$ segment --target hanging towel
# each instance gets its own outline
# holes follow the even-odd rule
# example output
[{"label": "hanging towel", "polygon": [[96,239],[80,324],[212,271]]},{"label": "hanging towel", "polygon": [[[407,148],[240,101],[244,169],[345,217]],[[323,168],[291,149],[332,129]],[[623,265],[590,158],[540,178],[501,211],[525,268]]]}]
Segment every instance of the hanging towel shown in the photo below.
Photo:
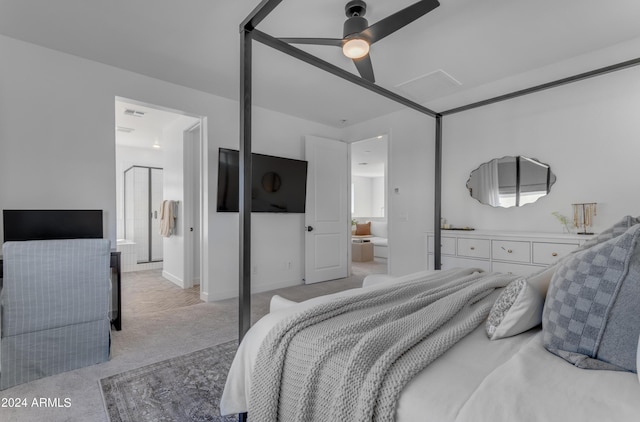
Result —
[{"label": "hanging towel", "polygon": [[177,212],[176,208],[177,202],[170,200],[164,200],[162,203],[160,215],[160,234],[164,237],[169,237],[175,233],[175,223]]}]

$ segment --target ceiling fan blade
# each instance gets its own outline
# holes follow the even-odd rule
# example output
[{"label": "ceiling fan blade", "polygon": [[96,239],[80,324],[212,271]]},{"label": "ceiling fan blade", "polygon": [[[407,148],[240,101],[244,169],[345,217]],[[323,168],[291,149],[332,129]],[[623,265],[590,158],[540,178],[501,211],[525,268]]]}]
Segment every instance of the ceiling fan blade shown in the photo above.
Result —
[{"label": "ceiling fan blade", "polygon": [[375,84],[375,80],[372,63],[369,54],[368,54],[363,57],[359,59],[352,59],[361,77]]},{"label": "ceiling fan blade", "polygon": [[421,0],[371,25],[359,33],[372,44],[380,40],[412,22],[434,9],[440,5],[439,1],[435,0]]},{"label": "ceiling fan blade", "polygon": [[279,40],[292,44],[303,44],[322,45],[326,45],[333,46],[342,47],[343,43],[344,43],[343,39],[325,38],[279,38]]}]

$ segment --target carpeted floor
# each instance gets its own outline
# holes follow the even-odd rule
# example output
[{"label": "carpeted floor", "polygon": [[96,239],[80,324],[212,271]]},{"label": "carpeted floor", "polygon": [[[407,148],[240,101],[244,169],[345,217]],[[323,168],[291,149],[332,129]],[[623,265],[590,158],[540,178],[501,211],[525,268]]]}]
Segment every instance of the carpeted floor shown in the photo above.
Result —
[{"label": "carpeted floor", "polygon": [[[229,341],[237,338],[238,322],[237,314],[238,300],[232,299],[211,303],[201,303],[185,306],[183,301],[173,304],[165,302],[161,310],[148,312],[130,312],[132,303],[123,296],[123,331],[112,331],[112,343],[110,360],[104,363],[48,377],[0,391],[0,400],[6,398],[23,399],[30,404],[39,398],[52,399],[53,404],[62,402],[63,406],[45,406],[9,407],[0,409],[2,422],[68,421],[105,422],[109,421],[102,398],[99,380]],[[386,272],[385,262],[373,262],[353,266],[352,277],[309,285],[301,285],[252,295],[252,322],[256,321],[268,312],[269,301],[274,293],[286,298],[297,301],[352,288],[360,287],[364,276],[370,272]],[[167,289],[168,295],[174,295],[177,288]],[[146,307],[153,309],[153,303],[147,303]],[[130,273],[125,273],[124,284],[128,278]]]},{"label": "carpeted floor", "polygon": [[202,422],[206,421],[223,422],[237,421],[237,415],[224,417],[219,415],[219,405],[227,374],[237,348],[237,340],[232,341],[129,371],[100,380],[107,413],[111,422],[138,422],[187,421]]},{"label": "carpeted floor", "polygon": [[163,278],[161,269],[152,270],[123,273],[122,288],[122,313],[124,319],[132,319],[143,315],[181,307],[194,305],[203,302],[200,298],[200,286],[198,285],[188,289],[182,289],[173,283]]}]

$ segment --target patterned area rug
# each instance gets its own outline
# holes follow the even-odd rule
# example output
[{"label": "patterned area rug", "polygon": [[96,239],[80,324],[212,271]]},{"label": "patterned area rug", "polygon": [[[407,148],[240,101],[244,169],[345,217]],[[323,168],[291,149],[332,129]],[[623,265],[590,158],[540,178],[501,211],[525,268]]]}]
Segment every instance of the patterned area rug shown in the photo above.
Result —
[{"label": "patterned area rug", "polygon": [[100,380],[107,414],[112,422],[179,421],[237,421],[237,416],[227,417],[220,416],[219,405],[227,374],[237,348],[237,341],[236,340],[170,359]]}]

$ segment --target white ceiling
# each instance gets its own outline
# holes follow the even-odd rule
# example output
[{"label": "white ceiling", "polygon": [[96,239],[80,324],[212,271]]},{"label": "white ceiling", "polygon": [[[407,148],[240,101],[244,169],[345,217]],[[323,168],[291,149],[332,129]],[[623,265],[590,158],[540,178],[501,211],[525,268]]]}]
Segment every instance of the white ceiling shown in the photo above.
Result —
[{"label": "white ceiling", "polygon": [[[441,6],[372,46],[371,54],[378,85],[406,94],[396,86],[415,80],[414,86],[408,85],[416,100],[438,111],[640,56],[640,0],[441,0]],[[19,39],[228,98],[237,99],[239,90],[239,24],[260,0],[109,0],[0,0],[0,34]],[[346,126],[397,110],[403,107],[264,46],[254,43],[254,102],[258,105],[337,127]],[[258,28],[274,37],[341,37],[345,0],[290,0],[282,2]],[[414,0],[368,0],[367,17],[371,24],[411,4]],[[305,50],[355,73],[352,63],[335,47],[305,46]],[[415,79],[428,74],[442,75],[441,70],[460,82],[461,86],[437,85],[442,79]]]},{"label": "white ceiling", "polygon": [[[117,145],[141,148],[154,148],[154,144],[159,145],[160,150],[163,146],[163,131],[182,116],[180,114],[163,110],[121,100],[115,100],[116,141]],[[125,113],[126,109],[135,111],[134,115]]]}]

